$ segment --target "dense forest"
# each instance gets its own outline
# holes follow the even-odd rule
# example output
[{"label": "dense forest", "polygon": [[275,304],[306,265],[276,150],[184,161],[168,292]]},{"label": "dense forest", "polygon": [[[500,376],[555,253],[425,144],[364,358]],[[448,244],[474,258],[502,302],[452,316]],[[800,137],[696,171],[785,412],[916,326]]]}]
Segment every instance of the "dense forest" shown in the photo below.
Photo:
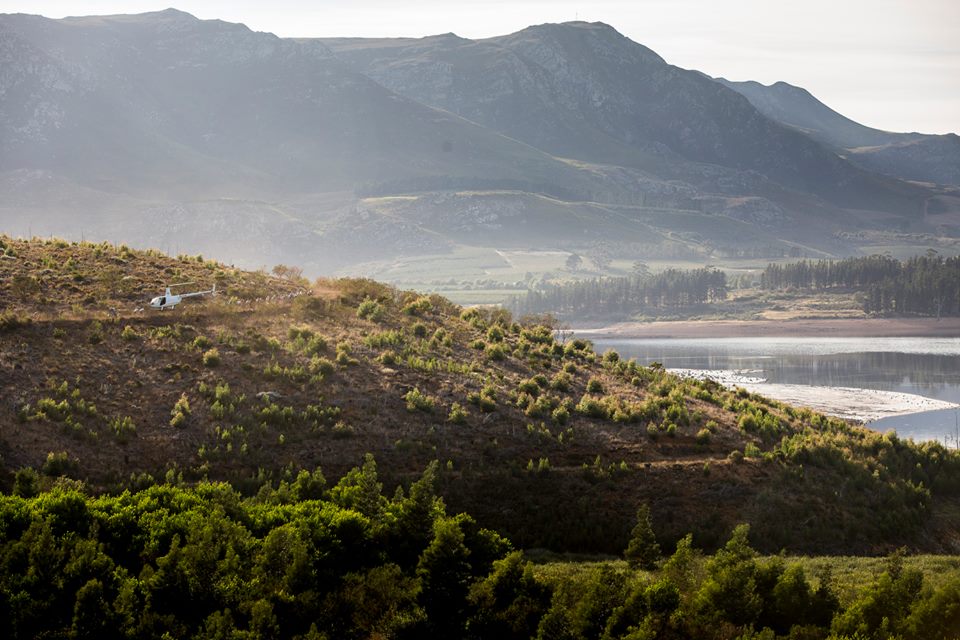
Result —
[{"label": "dense forest", "polygon": [[872,314],[921,315],[938,317],[960,315],[960,256],[950,257],[931,255],[915,257],[902,261],[886,256],[876,255],[842,260],[801,261],[789,264],[769,264],[761,275],[761,287],[766,290],[799,289],[827,290],[840,288],[862,292],[863,311]]},{"label": "dense forest", "polygon": [[705,304],[725,299],[727,295],[726,274],[716,269],[702,268],[691,270],[670,269],[651,275],[637,275],[615,278],[598,278],[548,286],[541,290],[534,290],[510,302],[510,308],[520,314],[533,314],[552,313],[560,317],[623,316],[667,310],[686,310]]},{"label": "dense forest", "polygon": [[434,491],[435,462],[417,481],[385,498],[372,455],[331,487],[318,469],[275,484],[265,484],[254,498],[244,498],[225,483],[158,484],[113,495],[92,495],[82,484],[62,478],[39,487],[37,475],[26,469],[18,474],[14,495],[0,496],[0,610],[7,638],[499,638],[764,638],[952,638],[960,628],[960,573],[955,570],[931,585],[932,576],[905,566],[902,554],[893,554],[884,570],[843,600],[829,571],[808,577],[802,566],[777,557],[762,559],[749,545],[747,525],[735,528],[728,542],[711,557],[705,557],[686,536],[669,559],[663,560],[645,509],[641,507],[624,562],[605,562],[577,572],[571,564],[552,575],[531,564],[502,537],[481,527],[467,514],[449,515]]}]

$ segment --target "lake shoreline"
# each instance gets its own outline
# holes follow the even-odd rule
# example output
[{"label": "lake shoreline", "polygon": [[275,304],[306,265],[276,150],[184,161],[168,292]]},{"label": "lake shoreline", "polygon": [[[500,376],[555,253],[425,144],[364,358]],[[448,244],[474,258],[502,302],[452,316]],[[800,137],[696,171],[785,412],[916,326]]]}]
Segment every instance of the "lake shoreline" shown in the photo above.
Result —
[{"label": "lake shoreline", "polygon": [[748,320],[656,321],[652,322],[626,322],[609,325],[588,325],[572,328],[573,333],[587,338],[602,339],[654,338],[658,339],[683,338],[788,337],[960,337],[960,318],[953,317],[940,319],[932,318],[880,318],[846,319]]}]

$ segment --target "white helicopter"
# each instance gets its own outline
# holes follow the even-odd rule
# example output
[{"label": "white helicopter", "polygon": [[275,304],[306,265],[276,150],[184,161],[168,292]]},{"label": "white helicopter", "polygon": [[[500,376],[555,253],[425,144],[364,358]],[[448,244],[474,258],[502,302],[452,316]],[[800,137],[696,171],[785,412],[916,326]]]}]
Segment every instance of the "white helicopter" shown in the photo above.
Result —
[{"label": "white helicopter", "polygon": [[211,290],[202,291],[180,294],[172,294],[171,287],[182,286],[193,283],[181,283],[166,287],[165,294],[161,296],[154,297],[150,302],[150,307],[156,309],[162,310],[170,308],[174,308],[185,298],[207,295],[216,295],[216,284],[214,284]]}]

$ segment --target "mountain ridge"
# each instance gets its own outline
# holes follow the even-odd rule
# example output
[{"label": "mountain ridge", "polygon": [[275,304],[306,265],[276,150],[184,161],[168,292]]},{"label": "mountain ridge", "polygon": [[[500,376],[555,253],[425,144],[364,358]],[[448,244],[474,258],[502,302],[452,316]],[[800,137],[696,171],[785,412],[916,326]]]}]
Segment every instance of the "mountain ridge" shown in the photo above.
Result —
[{"label": "mountain ridge", "polygon": [[924,181],[956,186],[960,185],[960,138],[956,133],[942,134],[926,134],[914,132],[890,132],[864,126],[828,107],[805,89],[780,81],[767,86],[753,81],[737,82],[716,78],[718,82],[742,94],[763,113],[789,126],[793,126],[826,145],[837,150],[853,162],[867,169],[908,180]]},{"label": "mountain ridge", "polygon": [[[726,253],[784,251],[799,244],[818,254],[837,255],[855,251],[836,234],[951,233],[960,203],[942,189],[905,183],[862,169],[799,132],[763,115],[739,94],[693,72],[668,65],[659,55],[601,23],[543,24],[505,36],[472,41],[449,33],[420,39],[287,39],[218,20],[201,20],[174,10],[129,16],[85,17],[55,20],[21,14],[0,16],[0,141],[0,220],[12,234],[66,233],[119,240],[142,246],[180,246],[191,252],[228,251],[231,259],[255,268],[264,257],[298,262],[313,274],[417,256],[411,251],[497,250],[495,234],[464,235],[457,230],[476,222],[531,250],[586,251],[599,242],[627,259],[644,234],[705,259]],[[460,220],[394,204],[405,197],[414,204],[472,199]],[[609,207],[628,207],[615,213],[624,232],[595,234],[591,216]],[[524,213],[534,201],[538,212],[550,198],[556,214],[529,225]],[[267,230],[264,248],[236,233],[247,226]],[[746,216],[762,225],[741,239],[733,230]],[[159,212],[177,224],[158,226],[145,223]],[[508,197],[513,214],[498,223],[499,209]],[[284,238],[290,236],[295,253],[284,259]],[[703,231],[691,232],[691,216],[699,217]],[[219,235],[237,239],[232,248],[214,239]]]}]

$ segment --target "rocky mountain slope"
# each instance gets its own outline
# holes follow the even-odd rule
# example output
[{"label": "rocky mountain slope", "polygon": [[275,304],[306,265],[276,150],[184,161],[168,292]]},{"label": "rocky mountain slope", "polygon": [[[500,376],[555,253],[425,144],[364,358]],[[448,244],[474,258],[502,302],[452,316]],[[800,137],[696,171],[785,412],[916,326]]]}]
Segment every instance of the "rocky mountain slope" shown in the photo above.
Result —
[{"label": "rocky mountain slope", "polygon": [[871,128],[855,122],[831,109],[802,88],[781,81],[768,86],[755,82],[734,82],[719,78],[718,82],[742,94],[760,111],[772,119],[800,130],[831,148],[838,150],[853,162],[870,170],[908,180],[938,183],[960,187],[960,138],[956,134],[934,135],[915,133],[894,133]]},{"label": "rocky mountain slope", "polygon": [[696,181],[695,169],[678,167],[670,176],[669,161],[718,165],[732,171],[755,171],[787,188],[813,194],[845,206],[911,209],[909,188],[869,176],[808,139],[770,119],[737,94],[698,73],[674,67],[647,48],[632,41],[604,23],[574,23],[538,25],[508,36],[472,41],[449,35],[410,41],[349,39],[321,41],[341,58],[391,89],[424,103],[439,106],[555,154],[601,163],[635,166],[659,175]]},{"label": "rocky mountain slope", "polygon": [[[955,504],[960,457],[933,443],[917,445],[712,383],[681,380],[648,363],[624,362],[614,353],[596,354],[585,341],[555,335],[547,326],[516,322],[504,311],[464,310],[437,296],[425,297],[364,280],[304,281],[290,268],[273,275],[243,271],[201,258],[173,258],[104,244],[19,241],[4,237],[0,253],[0,486],[10,487],[16,470],[29,466],[51,476],[66,475],[111,491],[161,478],[227,480],[246,493],[320,466],[329,477],[339,477],[372,452],[386,487],[417,474],[433,459],[441,462],[440,489],[452,510],[467,509],[481,524],[507,533],[517,545],[569,551],[618,552],[624,547],[639,503],[649,502],[664,541],[693,531],[700,546],[715,546],[735,523],[749,521],[767,549],[845,552],[879,550],[903,544],[930,550],[957,549]],[[162,312],[137,310],[169,282],[217,283],[218,296]]]},{"label": "rocky mountain slope", "polygon": [[[451,251],[462,247],[582,250],[596,244],[616,244],[626,260],[639,258],[637,247],[667,242],[706,260],[739,251],[847,253],[856,234],[951,233],[960,204],[942,189],[910,184],[864,170],[809,137],[764,115],[741,95],[699,74],[669,65],[655,53],[601,24],[540,25],[503,37],[472,41],[449,35],[413,40],[295,40],[252,31],[245,27],[170,10],[138,15],[50,19],[19,14],[0,17],[0,227],[13,234],[103,238],[178,252],[215,252],[245,266],[294,261],[315,274],[362,263]],[[419,206],[447,200],[464,204],[455,211]],[[738,233],[744,223],[760,223],[752,233]]]}]

